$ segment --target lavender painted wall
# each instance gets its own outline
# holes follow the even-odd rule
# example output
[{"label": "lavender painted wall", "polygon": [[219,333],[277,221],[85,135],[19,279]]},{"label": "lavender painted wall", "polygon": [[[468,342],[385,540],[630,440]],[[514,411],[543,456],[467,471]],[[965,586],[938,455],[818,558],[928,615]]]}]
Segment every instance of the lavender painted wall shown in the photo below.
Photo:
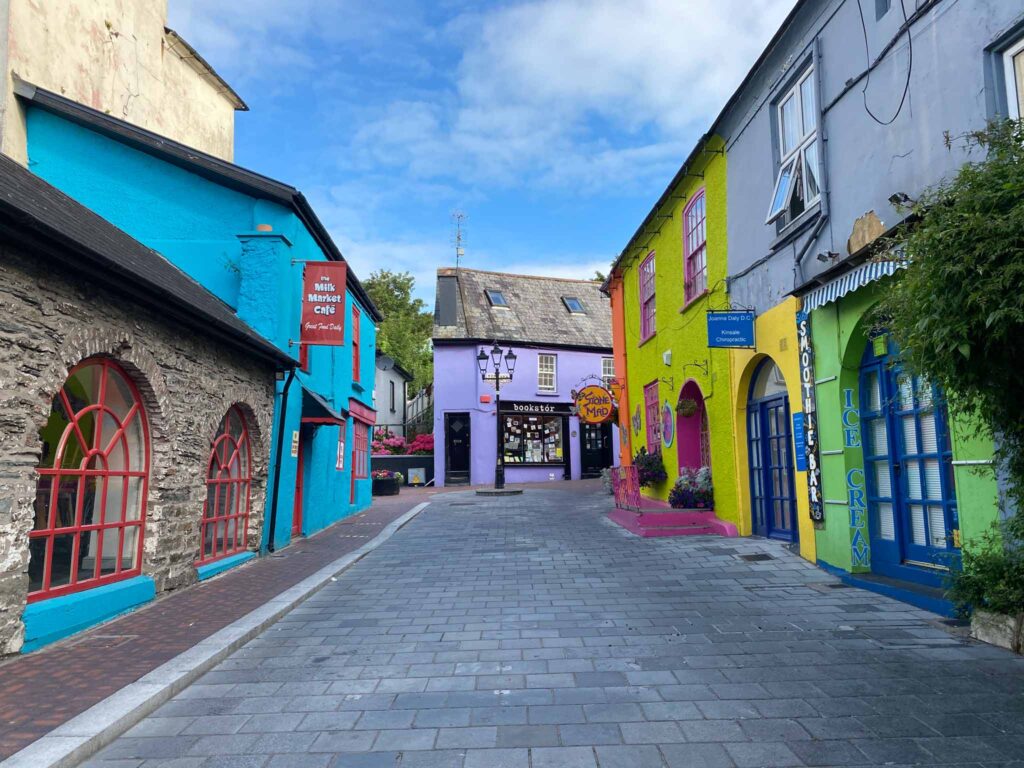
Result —
[{"label": "lavender painted wall", "polygon": [[[466,412],[470,414],[471,448],[470,483],[475,484],[493,484],[497,450],[494,387],[482,381],[476,358],[481,347],[477,345],[444,346],[434,348],[434,394],[435,484],[443,487],[445,478],[445,413]],[[512,345],[518,358],[513,381],[502,385],[501,400],[543,403],[571,403],[571,391],[580,387],[584,377],[600,377],[603,357],[611,358],[611,353],[586,352],[547,348],[529,348]],[[563,479],[563,470],[558,467],[506,466],[506,483],[536,482]],[[557,358],[555,392],[541,392],[538,388],[538,354],[554,354]],[[577,480],[581,475],[580,426],[577,417],[569,417],[571,477]],[[612,427],[612,460],[617,462],[619,441],[617,427]],[[481,396],[490,395],[490,403],[480,403]]]}]

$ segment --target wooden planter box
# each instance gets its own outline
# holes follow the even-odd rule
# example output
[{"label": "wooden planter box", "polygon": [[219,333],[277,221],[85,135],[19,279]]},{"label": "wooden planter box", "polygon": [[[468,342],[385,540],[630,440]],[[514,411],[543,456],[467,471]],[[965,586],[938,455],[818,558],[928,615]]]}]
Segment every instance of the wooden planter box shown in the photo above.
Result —
[{"label": "wooden planter box", "polygon": [[978,640],[1007,649],[1019,654],[1024,653],[1024,613],[1013,615],[998,614],[977,610],[972,614],[971,625],[971,636]]},{"label": "wooden planter box", "polygon": [[392,478],[388,479],[372,479],[372,496],[391,496],[400,494],[400,484],[397,479]]}]

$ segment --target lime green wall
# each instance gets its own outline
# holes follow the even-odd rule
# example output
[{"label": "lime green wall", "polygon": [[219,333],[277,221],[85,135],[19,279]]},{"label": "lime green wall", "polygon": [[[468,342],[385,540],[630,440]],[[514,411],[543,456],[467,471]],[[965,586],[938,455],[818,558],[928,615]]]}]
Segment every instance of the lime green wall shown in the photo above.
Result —
[{"label": "lime green wall", "polygon": [[[668,199],[656,212],[645,236],[640,236],[620,266],[623,281],[625,340],[630,416],[640,407],[642,427],[632,435],[634,451],[647,444],[643,411],[644,385],[659,379],[659,401],[662,408],[667,400],[674,409],[684,384],[691,379],[700,386],[708,413],[717,516],[735,522],[737,483],[733,445],[733,410],[730,404],[730,363],[728,350],[707,348],[706,310],[729,308],[725,287],[727,256],[726,229],[726,156],[708,152],[689,170],[690,174],[669,191]],[[707,230],[708,294],[685,305],[682,217],[686,205],[702,187],[706,194]],[[641,344],[638,267],[650,252],[655,251],[656,279],[656,335]],[[669,481],[655,488],[645,489],[645,494],[664,500],[678,474],[677,435],[670,446],[661,445]],[[708,142],[708,149],[722,149],[722,141],[715,137]],[[664,364],[663,354],[671,351],[671,365]]]},{"label": "lime green wall", "polygon": [[[870,323],[865,317],[886,285],[884,280],[865,287],[810,313],[815,360],[816,391],[822,454],[821,460],[826,519],[824,528],[816,531],[817,559],[846,570],[869,571],[869,554],[855,551],[856,527],[850,504],[857,506],[856,492],[864,489],[863,465],[859,425],[859,367],[867,342],[866,329]],[[960,529],[965,540],[976,536],[998,518],[998,488],[991,465],[971,466],[953,464]],[[953,461],[991,460],[993,452],[992,440],[978,436],[963,419],[951,414]],[[851,413],[846,422],[855,425],[855,439],[847,440],[843,418],[846,390],[850,390],[853,407],[857,413]],[[865,543],[869,545],[868,518],[865,510],[863,532]],[[848,479],[859,483],[860,488],[850,486]]]}]

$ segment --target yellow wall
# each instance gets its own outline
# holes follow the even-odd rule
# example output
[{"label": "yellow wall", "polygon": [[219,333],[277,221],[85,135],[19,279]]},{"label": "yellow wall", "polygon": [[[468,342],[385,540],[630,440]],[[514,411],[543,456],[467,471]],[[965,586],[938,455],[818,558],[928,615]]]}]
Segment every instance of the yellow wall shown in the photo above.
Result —
[{"label": "yellow wall", "polygon": [[13,93],[13,75],[87,106],[229,161],[232,159],[235,104],[205,68],[180,51],[165,30],[168,0],[9,0],[7,26],[0,30],[7,38],[7,46],[0,46],[0,58],[5,47],[7,58],[0,104],[0,135],[3,152],[22,163],[26,162],[24,114]]},{"label": "yellow wall", "polygon": [[[746,408],[753,374],[759,363],[770,356],[785,376],[791,412],[801,412],[800,378],[795,316],[799,305],[797,299],[791,297],[755,319],[755,334],[756,350],[730,350],[730,357],[732,390],[731,395],[736,427],[734,444],[735,452],[734,464],[738,469],[738,526],[741,534],[750,535],[752,528],[749,469],[748,465]],[[800,555],[814,563],[816,558],[814,525],[810,519],[806,472],[794,471]]]},{"label": "yellow wall", "polygon": [[[633,244],[618,268],[623,283],[624,343],[628,365],[625,373],[629,395],[629,419],[640,409],[641,425],[639,432],[630,431],[634,453],[647,442],[644,408],[644,385],[658,379],[660,408],[668,401],[674,410],[684,384],[691,379],[699,385],[708,411],[716,516],[738,524],[737,501],[731,375],[729,350],[707,348],[706,310],[729,308],[725,285],[727,264],[726,219],[726,156],[706,151],[690,168],[689,173],[674,187],[648,227],[648,231]],[[683,210],[699,189],[706,190],[708,293],[685,306],[684,279]],[[656,279],[656,334],[642,343],[640,337],[639,266],[651,251],[655,251]],[[677,437],[674,433],[671,446],[661,445],[669,482],[644,490],[645,495],[664,500],[678,475]],[[716,137],[709,140],[708,149],[722,149],[723,143]],[[672,361],[666,366],[663,355],[670,351]]]}]

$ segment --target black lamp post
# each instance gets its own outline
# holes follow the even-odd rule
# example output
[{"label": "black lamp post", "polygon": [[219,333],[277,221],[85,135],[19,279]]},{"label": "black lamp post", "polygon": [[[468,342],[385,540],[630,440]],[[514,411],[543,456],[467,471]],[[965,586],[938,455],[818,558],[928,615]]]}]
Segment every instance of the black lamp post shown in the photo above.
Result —
[{"label": "black lamp post", "polygon": [[489,367],[493,366],[494,383],[496,395],[495,399],[497,442],[497,452],[495,476],[495,489],[500,490],[504,488],[504,454],[503,425],[501,421],[500,406],[501,364],[503,360],[507,369],[510,382],[513,375],[517,357],[511,347],[506,351],[502,350],[496,340],[489,353],[481,349],[477,357],[477,361],[483,380],[487,380]]}]

